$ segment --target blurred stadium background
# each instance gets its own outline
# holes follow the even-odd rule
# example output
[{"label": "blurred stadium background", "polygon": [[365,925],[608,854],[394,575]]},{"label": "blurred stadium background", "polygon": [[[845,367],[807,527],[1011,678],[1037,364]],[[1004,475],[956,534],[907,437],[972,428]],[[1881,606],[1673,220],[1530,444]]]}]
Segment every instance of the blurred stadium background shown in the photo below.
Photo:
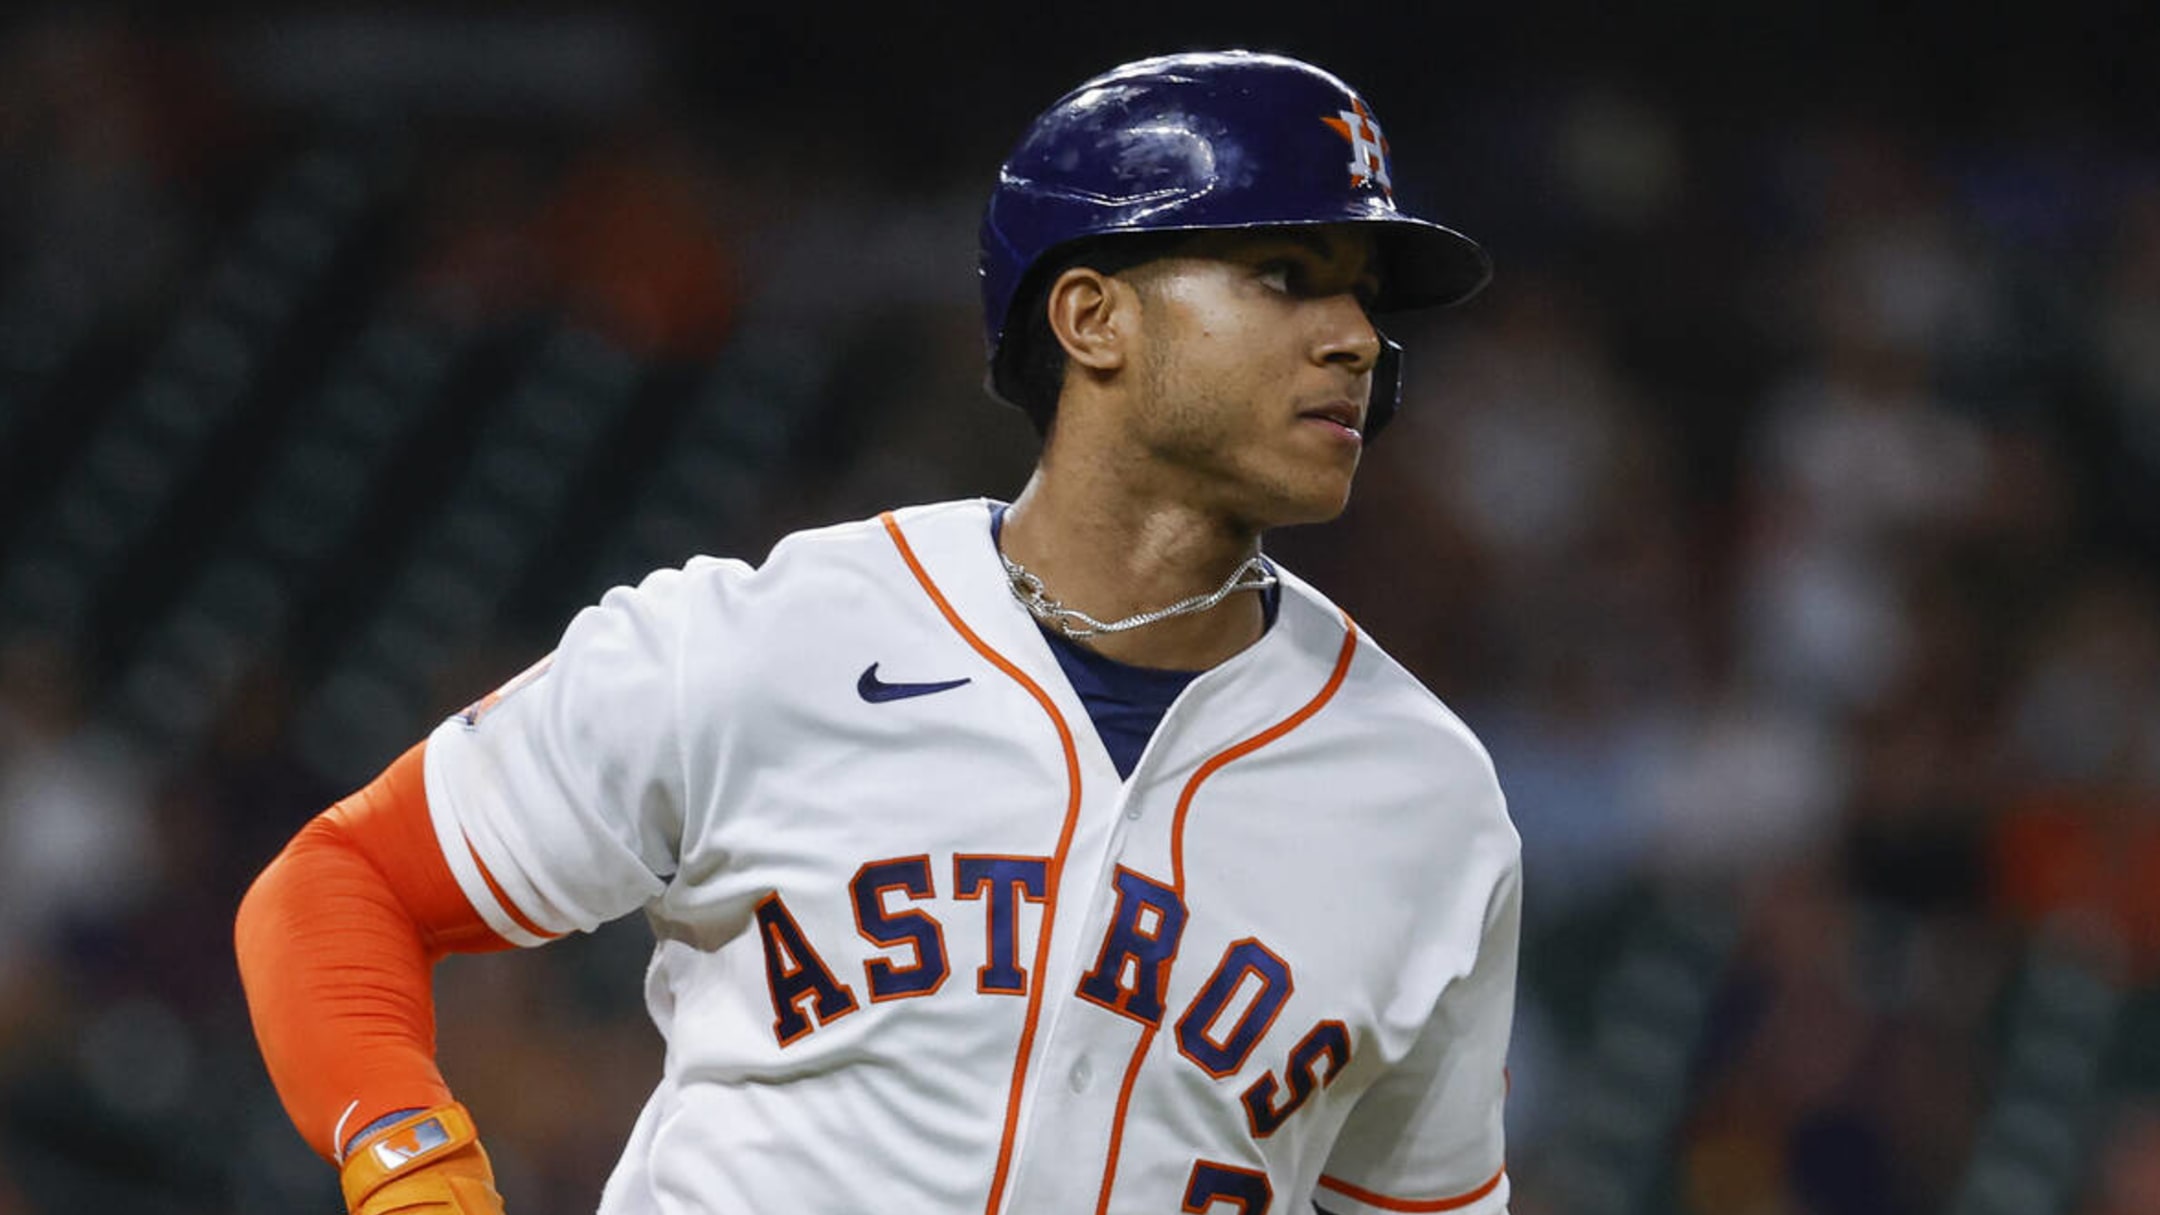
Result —
[{"label": "blurred stadium background", "polygon": [[[1403,196],[1485,241],[1500,278],[1472,308],[1412,324],[1408,414],[1371,454],[1350,518],[1273,544],[1427,678],[1488,740],[1525,840],[1530,896],[1511,1114],[1517,1215],[2152,1215],[2160,1210],[2160,113],[2145,5],[1671,4],[1626,16],[1554,5],[1471,12],[1215,5],[1166,12],[957,10],[864,23],[833,13],[625,6],[207,6],[182,19],[146,5],[56,5],[0,22],[0,1214],[334,1211],[335,1184],[286,1124],[254,1055],[229,954],[230,915],[248,879],[291,832],[449,712],[544,652],[568,615],[610,585],[701,550],[756,559],[783,530],[916,499],[1017,492],[1033,449],[1024,423],[980,395],[972,226],[992,169],[1030,114],[1094,70],[1157,50],[1241,44],[1302,53],[1358,82],[1389,126]],[[538,953],[452,960],[439,975],[444,1066],[483,1124],[519,1215],[588,1212],[658,1061],[637,997],[646,932],[634,921]]]}]

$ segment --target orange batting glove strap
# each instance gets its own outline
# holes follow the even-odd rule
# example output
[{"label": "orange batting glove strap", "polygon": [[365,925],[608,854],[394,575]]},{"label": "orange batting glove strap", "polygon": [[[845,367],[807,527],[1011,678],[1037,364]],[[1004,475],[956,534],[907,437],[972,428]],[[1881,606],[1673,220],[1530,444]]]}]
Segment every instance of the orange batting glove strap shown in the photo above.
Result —
[{"label": "orange batting glove strap", "polygon": [[341,1170],[341,1183],[350,1215],[502,1215],[504,1208],[487,1157],[478,1140],[475,1126],[463,1105],[453,1103],[417,1113],[363,1139],[353,1147]]}]

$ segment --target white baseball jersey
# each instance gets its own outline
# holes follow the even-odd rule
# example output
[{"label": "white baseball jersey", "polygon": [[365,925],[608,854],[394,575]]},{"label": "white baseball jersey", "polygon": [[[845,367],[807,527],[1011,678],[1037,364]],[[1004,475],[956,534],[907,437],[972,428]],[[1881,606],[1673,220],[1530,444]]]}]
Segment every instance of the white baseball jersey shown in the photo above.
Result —
[{"label": "white baseball jersey", "polygon": [[1313,589],[1286,574],[1278,620],[1255,645],[1194,680],[1169,709],[1130,778],[1121,781],[1036,623],[1012,598],[990,533],[991,502],[930,505],[784,539],[761,568],[706,557],[613,592],[575,618],[549,662],[433,732],[426,755],[427,792],[440,841],[467,896],[498,933],[527,945],[643,908],[658,937],[646,999],[666,1042],[664,1071],[600,1203],[605,1215],[1109,1212],[1160,1215],[1504,1210],[1502,1107],[1518,933],[1519,849],[1487,756],[1465,726]]}]

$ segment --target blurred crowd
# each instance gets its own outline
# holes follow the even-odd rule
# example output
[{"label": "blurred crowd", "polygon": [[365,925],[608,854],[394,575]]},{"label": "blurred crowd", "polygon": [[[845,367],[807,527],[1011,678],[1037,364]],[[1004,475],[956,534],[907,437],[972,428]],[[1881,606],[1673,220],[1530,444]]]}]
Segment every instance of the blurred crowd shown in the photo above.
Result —
[{"label": "blurred crowd", "polygon": [[[2021,128],[1947,135],[1865,108],[1717,114],[1603,78],[1421,102],[1417,81],[1365,76],[1341,62],[1394,126],[1404,190],[1488,244],[1500,275],[1468,308],[1388,323],[1411,352],[1405,416],[1370,453],[1347,518],[1270,541],[1447,699],[1491,748],[1524,843],[1528,903],[1510,1118],[1517,1215],[1919,1215],[1928,1211],[2140,1215],[2160,1210],[2160,151],[2054,111]],[[658,37],[633,23],[488,25],[496,65],[478,79],[431,77],[426,25],[364,29],[390,73],[333,20],[206,40],[89,18],[18,24],[0,53],[0,1213],[331,1211],[335,1183],[287,1125],[253,1051],[228,945],[239,893],[288,835],[447,713],[542,653],[570,612],[612,583],[701,550],[755,558],[785,529],[924,498],[1017,492],[1033,448],[1024,423],[982,397],[972,270],[974,212],[1003,139],[1091,62],[983,109],[982,164],[895,186],[848,154],[848,129],[686,101]],[[523,1215],[588,1211],[659,1059],[638,998],[645,929],[629,922],[536,953],[452,959],[439,973],[442,1057]],[[327,503],[302,519],[273,504],[284,468]],[[462,581],[445,536],[513,560]],[[379,335],[382,363],[338,371]]]}]

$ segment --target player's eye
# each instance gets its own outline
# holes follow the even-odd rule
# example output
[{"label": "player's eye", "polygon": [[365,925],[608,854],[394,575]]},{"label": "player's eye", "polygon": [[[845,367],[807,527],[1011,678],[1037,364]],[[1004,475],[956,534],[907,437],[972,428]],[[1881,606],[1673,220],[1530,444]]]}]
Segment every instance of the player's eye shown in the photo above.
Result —
[{"label": "player's eye", "polygon": [[1352,294],[1368,312],[1380,294],[1377,276],[1361,272],[1354,281],[1345,282],[1331,270],[1294,255],[1266,259],[1255,267],[1255,278],[1271,291],[1301,298],[1313,298],[1345,293]]}]

